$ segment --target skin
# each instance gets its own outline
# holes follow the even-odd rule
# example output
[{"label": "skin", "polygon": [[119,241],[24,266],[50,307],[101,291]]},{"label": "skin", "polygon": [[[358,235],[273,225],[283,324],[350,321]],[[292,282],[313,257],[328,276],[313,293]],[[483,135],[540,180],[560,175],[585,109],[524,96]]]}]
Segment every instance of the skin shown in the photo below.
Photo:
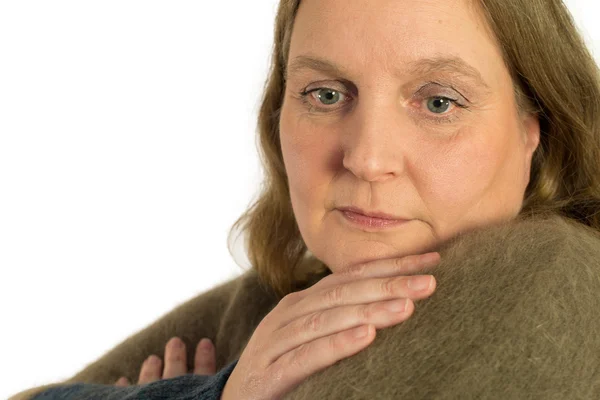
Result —
[{"label": "skin", "polygon": [[[285,96],[280,119],[280,139],[293,208],[301,233],[309,250],[335,273],[353,265],[374,260],[429,252],[438,244],[461,232],[516,216],[522,207],[524,193],[530,177],[531,158],[539,143],[539,122],[535,115],[518,115],[512,87],[512,80],[503,62],[499,46],[489,34],[484,21],[475,8],[462,1],[358,0],[303,0],[297,14],[291,40]],[[475,83],[456,73],[441,71],[415,75],[408,70],[411,62],[434,56],[460,57],[479,72],[487,87]],[[349,224],[335,207],[352,206],[384,212],[410,220],[403,225],[387,230],[362,229]],[[317,57],[338,65],[343,72],[333,73],[309,69],[289,70],[289,65],[299,56]],[[467,110],[451,104],[441,107],[435,96],[457,99]],[[299,92],[325,88],[307,95],[304,104]]]},{"label": "skin", "polygon": [[[478,12],[464,1],[354,0],[303,0],[297,15],[291,40],[286,89],[280,122],[280,138],[294,212],[302,235],[309,250],[335,273],[360,263],[429,252],[445,240],[476,227],[513,218],[521,209],[525,190],[530,178],[531,158],[539,143],[539,122],[535,115],[518,114],[510,75],[503,62],[500,49]],[[382,230],[358,228],[346,222],[336,207],[356,206],[366,210],[376,210],[408,219],[408,223],[392,229]],[[416,74],[410,72],[410,63],[434,56],[460,57],[479,72],[485,84],[477,83],[456,72],[440,71]],[[184,350],[173,350],[171,340],[167,346],[164,374],[160,358],[158,364],[144,363],[139,384],[173,376]],[[298,56],[316,57],[337,65],[342,72],[327,72],[310,69],[290,70],[290,66]],[[467,109],[449,103],[444,107],[434,100],[443,96],[456,100]],[[197,353],[196,363],[210,363],[214,353],[204,357]],[[299,92],[323,89],[307,95],[304,102]],[[204,374],[215,373],[209,367]]]},{"label": "skin", "polygon": [[[137,384],[141,385],[153,382],[162,379],[167,379],[177,377],[188,373],[186,363],[186,350],[185,343],[177,337],[173,337],[167,343],[165,347],[165,360],[163,369],[163,362],[158,356],[154,355],[149,356],[144,362],[141,367],[140,374]],[[196,348],[193,374],[200,375],[214,375],[216,372],[216,359],[214,344],[207,338],[203,338],[198,344]],[[129,386],[130,384],[127,378],[122,377],[114,384],[117,386]]]}]

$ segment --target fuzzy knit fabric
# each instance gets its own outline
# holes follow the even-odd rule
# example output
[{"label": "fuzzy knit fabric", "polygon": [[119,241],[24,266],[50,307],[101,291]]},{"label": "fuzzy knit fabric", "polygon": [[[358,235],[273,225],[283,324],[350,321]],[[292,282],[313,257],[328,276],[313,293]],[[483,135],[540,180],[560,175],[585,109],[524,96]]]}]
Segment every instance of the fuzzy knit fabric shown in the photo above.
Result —
[{"label": "fuzzy knit fabric", "polygon": [[[375,341],[362,351],[310,376],[284,398],[294,400],[315,399],[600,399],[600,254],[600,234],[582,224],[557,215],[534,217],[524,221],[511,221],[466,232],[444,243],[437,249],[442,257],[439,265],[421,273],[431,273],[436,277],[437,289],[429,298],[415,302],[415,312],[406,322],[377,331]],[[216,348],[218,370],[236,360],[260,321],[280,300],[262,284],[255,271],[251,270],[181,305],[151,325],[129,338],[67,381],[32,389],[15,395],[12,399],[27,399],[53,386],[78,382],[112,384],[122,375],[135,382],[145,357],[153,353],[163,357],[164,346],[171,337],[178,336],[186,343],[189,363],[193,360],[194,345],[203,337],[210,337]]]},{"label": "fuzzy knit fabric", "polygon": [[600,399],[600,235],[583,225],[555,217],[545,221],[533,221],[509,224],[467,234],[449,243],[440,250],[442,262],[430,270],[437,279],[437,290],[428,298],[416,303],[414,314],[406,322],[379,331],[373,343],[361,352],[311,376],[297,387],[286,399],[298,400],[305,399],[512,399]]}]

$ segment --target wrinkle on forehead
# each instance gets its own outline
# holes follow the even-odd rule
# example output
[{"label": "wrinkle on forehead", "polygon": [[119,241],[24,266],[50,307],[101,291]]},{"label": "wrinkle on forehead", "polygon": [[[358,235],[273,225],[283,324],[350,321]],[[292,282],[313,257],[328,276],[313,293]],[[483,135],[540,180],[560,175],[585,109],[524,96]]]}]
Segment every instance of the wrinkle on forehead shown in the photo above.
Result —
[{"label": "wrinkle on forehead", "polygon": [[[380,60],[383,67],[395,65],[400,57],[404,59],[411,55],[418,58],[431,54],[436,34],[447,43],[464,40],[466,36],[472,37],[471,30],[480,36],[488,31],[481,7],[474,7],[479,1],[463,0],[450,0],[442,3],[432,0],[336,0],[303,0],[296,16],[301,18],[303,26],[300,30],[297,23],[294,27],[295,31],[292,35],[292,47],[299,48],[304,52],[308,50],[323,50],[323,42],[334,44],[337,48],[329,46],[327,52],[344,54],[353,53],[355,62],[367,64],[373,60]],[[407,4],[406,13],[402,12],[401,4]],[[439,26],[439,32],[432,32],[432,26]],[[305,15],[308,7],[312,15]],[[467,13],[464,8],[468,3]]]}]

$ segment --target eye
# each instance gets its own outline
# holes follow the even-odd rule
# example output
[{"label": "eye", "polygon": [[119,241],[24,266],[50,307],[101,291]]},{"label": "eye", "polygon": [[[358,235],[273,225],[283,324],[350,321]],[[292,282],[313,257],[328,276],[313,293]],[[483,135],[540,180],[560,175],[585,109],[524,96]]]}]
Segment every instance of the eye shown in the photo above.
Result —
[{"label": "eye", "polygon": [[423,117],[435,123],[450,123],[458,121],[462,116],[464,111],[470,111],[468,106],[469,100],[450,85],[429,81],[419,88],[415,94],[417,100],[422,113]]},{"label": "eye", "polygon": [[451,104],[454,101],[445,97],[433,97],[428,99],[427,100],[427,106],[428,110],[434,113],[439,114],[443,114],[449,109]]},{"label": "eye", "polygon": [[[323,87],[309,90],[304,90],[299,93],[303,103],[309,107],[311,111],[326,112],[335,110],[340,107],[332,107],[339,103],[345,103],[349,98],[347,95],[340,91],[330,88]],[[321,104],[328,107],[315,107],[313,103]],[[309,96],[313,98],[314,102],[307,98]]]},{"label": "eye", "polygon": [[332,105],[338,102],[342,98],[343,94],[335,90],[326,88],[322,88],[317,90],[314,92],[316,97],[321,102],[326,105]]}]

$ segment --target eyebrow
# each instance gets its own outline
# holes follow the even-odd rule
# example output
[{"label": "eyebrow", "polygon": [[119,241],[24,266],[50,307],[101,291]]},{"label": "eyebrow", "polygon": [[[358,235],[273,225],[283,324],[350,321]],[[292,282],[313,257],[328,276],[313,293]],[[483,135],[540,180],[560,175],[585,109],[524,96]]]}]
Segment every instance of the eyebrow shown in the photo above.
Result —
[{"label": "eyebrow", "polygon": [[[483,87],[490,89],[478,70],[461,58],[454,56],[439,56],[437,57],[423,58],[409,63],[406,72],[411,75],[426,75],[434,73],[444,72],[463,75]],[[344,68],[340,67],[333,63],[321,58],[308,56],[297,56],[291,61],[289,66],[285,72],[285,80],[290,74],[295,74],[302,70],[307,69],[323,72],[332,75],[348,75]]]}]

